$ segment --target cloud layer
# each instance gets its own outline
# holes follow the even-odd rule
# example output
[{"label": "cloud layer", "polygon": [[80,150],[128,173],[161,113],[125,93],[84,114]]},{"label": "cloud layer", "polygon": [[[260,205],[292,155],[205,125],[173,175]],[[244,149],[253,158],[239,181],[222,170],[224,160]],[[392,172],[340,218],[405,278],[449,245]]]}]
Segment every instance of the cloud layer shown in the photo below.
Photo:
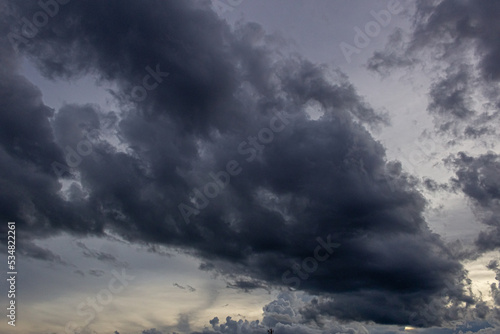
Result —
[{"label": "cloud layer", "polygon": [[[266,34],[258,24],[249,23],[232,30],[211,11],[206,2],[110,0],[106,2],[91,0],[57,5],[43,27],[35,14],[42,10],[36,2],[4,1],[2,16],[6,18],[1,39],[0,58],[12,66],[2,67],[0,159],[1,174],[0,215],[4,220],[18,220],[19,229],[33,238],[63,232],[101,235],[108,229],[133,242],[169,245],[199,257],[203,262],[201,269],[218,272],[228,280],[228,286],[248,290],[272,287],[298,289],[317,296],[301,308],[303,322],[320,324],[330,317],[348,321],[372,321],[385,324],[437,325],[460,318],[463,310],[476,302],[466,291],[466,273],[438,236],[431,233],[423,216],[425,202],[408,175],[386,162],[384,149],[366,129],[387,124],[387,119],[366,104],[343,74],[295,56],[279,55],[280,37]],[[42,103],[40,91],[18,72],[21,55],[31,59],[48,79],[69,80],[91,74],[113,85],[118,110],[103,110],[97,105],[67,105],[56,112]],[[437,93],[432,109],[439,113],[451,112],[458,118],[467,116],[469,109],[457,110],[456,105],[465,103],[466,77],[459,76],[464,81],[454,97],[442,100]],[[229,318],[224,325],[212,324],[221,333],[235,325]],[[448,80],[434,86],[434,91],[450,89]],[[68,191],[61,191],[60,181],[73,182]],[[107,256],[81,247],[91,257]],[[473,168],[455,162],[466,171]],[[427,316],[432,305],[435,316]],[[310,116],[311,107],[319,118]]]}]

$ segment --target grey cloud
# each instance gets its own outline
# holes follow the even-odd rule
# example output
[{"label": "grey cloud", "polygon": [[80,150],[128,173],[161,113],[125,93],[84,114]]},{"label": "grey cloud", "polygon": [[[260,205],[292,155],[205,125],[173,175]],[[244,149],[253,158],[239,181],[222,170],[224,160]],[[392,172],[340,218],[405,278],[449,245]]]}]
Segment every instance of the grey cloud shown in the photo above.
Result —
[{"label": "grey cloud", "polygon": [[435,180],[428,178],[424,178],[422,182],[422,184],[425,188],[426,190],[434,192],[442,190],[446,191],[451,190],[449,185],[445,183],[440,184],[435,181]]},{"label": "grey cloud", "polygon": [[430,91],[431,101],[429,106],[429,110],[442,116],[452,116],[459,119],[468,119],[474,112],[471,108],[472,99],[471,95],[469,71],[471,70],[464,65],[455,71],[446,73],[445,78],[433,84]]},{"label": "grey cloud", "polygon": [[190,318],[189,314],[184,313],[180,313],[178,316],[177,320],[177,324],[176,328],[182,333],[188,333],[191,331],[190,324]]},{"label": "grey cloud", "polygon": [[[500,55],[500,44],[498,38],[494,38],[500,31],[497,18],[500,11],[499,3],[488,1],[446,1],[417,1],[413,17],[413,28],[406,34],[401,31],[396,32],[387,44],[384,51],[375,53],[368,63],[368,68],[384,74],[395,68],[411,69],[418,66],[431,81],[428,110],[434,116],[437,127],[437,133],[447,139],[450,148],[465,140],[472,141],[475,147],[486,147],[490,150],[496,146],[499,117],[498,83],[500,78],[500,69],[498,60]],[[462,192],[470,201],[474,213],[480,222],[484,223],[486,228],[479,234],[472,248],[456,243],[447,245],[457,259],[476,259],[484,252],[498,249],[500,237],[499,177],[499,166],[498,155],[491,151],[485,154],[475,155],[465,152],[454,153],[446,161],[455,174],[450,183],[449,190]],[[487,314],[493,314],[499,310],[493,309],[487,312],[484,302],[479,302],[476,307],[476,316],[482,318]],[[429,190],[441,189],[436,183],[426,181],[423,185]]]},{"label": "grey cloud", "polygon": [[416,66],[417,60],[410,57],[409,52],[405,50],[408,43],[405,39],[406,35],[402,29],[398,28],[389,36],[388,41],[383,51],[375,51],[373,55],[368,60],[366,65],[367,69],[374,71],[384,76],[389,75],[389,70],[393,68],[406,67],[411,67]]},{"label": "grey cloud", "polygon": [[270,293],[269,287],[264,284],[263,283],[256,280],[235,280],[237,281],[227,283],[227,288],[238,289],[244,290],[245,292],[249,292],[256,289],[262,289],[266,290]]},{"label": "grey cloud", "polygon": [[[406,332],[405,327],[388,326],[384,326],[354,322],[344,323],[345,322],[332,321],[322,317],[320,326],[315,326],[308,323],[309,319],[304,317],[304,307],[311,301],[311,297],[302,293],[290,292],[281,292],[275,300],[263,307],[263,320],[250,321],[242,319],[234,320],[229,316],[225,317],[225,321],[220,321],[219,317],[215,317],[209,321],[210,327],[200,332],[191,332],[191,334],[266,334],[268,329],[272,328],[276,334],[290,333],[301,334],[321,334],[342,333],[357,334],[380,333],[399,333]],[[418,332],[432,334],[484,333],[495,333],[494,319],[487,320],[470,320],[459,322],[452,326],[447,328],[432,327],[432,328],[418,330]],[[477,313],[480,310],[488,311],[488,307],[481,303],[479,308],[474,309]],[[465,315],[465,318],[469,319],[469,315]],[[314,298],[311,302],[315,302]]]},{"label": "grey cloud", "polygon": [[495,305],[500,306],[500,290],[497,286],[497,283],[492,283],[491,286],[490,285],[492,295]]},{"label": "grey cloud", "polygon": [[[500,68],[497,63],[500,52],[500,44],[494,36],[498,35],[499,29],[495,18],[500,11],[500,7],[497,3],[488,1],[447,1],[419,1],[415,3],[415,11],[412,16],[413,28],[407,35],[401,31],[394,33],[384,51],[375,53],[368,63],[368,69],[386,73],[394,68],[419,68],[433,81],[429,93],[430,98],[429,111],[437,117],[438,128],[450,133],[459,139],[477,138],[495,135],[498,127],[498,88],[496,84],[500,78]],[[486,113],[474,110],[472,102],[473,95],[482,95],[488,105]]]},{"label": "grey cloud", "polygon": [[452,180],[474,204],[475,212],[476,216],[484,223],[488,226],[488,230],[481,232],[475,243],[480,251],[484,251],[496,249],[500,246],[500,195],[499,191],[500,187],[500,159],[498,155],[492,152],[476,157],[470,156],[462,152],[447,161],[455,168],[456,177]]},{"label": "grey cloud", "polygon": [[175,283],[172,285],[180,289],[185,290],[187,289],[189,292],[195,292],[196,290],[196,289],[189,285],[184,286],[177,284],[179,283]]},{"label": "grey cloud", "polygon": [[100,277],[104,275],[106,273],[102,270],[98,269],[90,269],[89,271],[88,269],[88,274],[96,277]]},{"label": "grey cloud", "polygon": [[[51,169],[52,161],[63,161],[64,155],[62,150],[55,141],[49,119],[54,116],[54,111],[43,103],[40,90],[19,73],[20,67],[20,61],[6,37],[9,30],[7,22],[12,21],[10,17],[0,25],[1,34],[0,45],[0,59],[2,65],[0,84],[0,100],[2,101],[0,146],[0,163],[2,190],[0,197],[0,215],[5,222],[17,218],[17,226],[24,231],[26,239],[36,236],[46,236],[52,233],[46,226],[61,226],[74,223],[74,232],[81,230],[83,218],[91,213],[87,211],[76,214],[79,205],[62,201],[57,193],[61,187]],[[6,14],[2,10],[2,17]]]},{"label": "grey cloud", "polygon": [[[474,47],[478,52],[480,59],[480,64],[484,77],[490,77],[495,80],[500,79],[500,69],[496,60],[500,55],[498,45],[498,39],[494,38],[499,29],[495,20],[495,16],[500,10],[499,3],[487,1],[463,1],[459,3],[452,1],[442,1],[440,2],[420,2],[417,6],[417,13],[415,17],[417,25],[412,42],[415,47],[431,45],[440,46],[445,56],[449,56],[456,50],[466,45]],[[446,34],[451,38],[443,39],[441,34]]]},{"label": "grey cloud", "polygon": [[73,272],[83,277],[85,276],[84,272],[81,270],[76,270]]},{"label": "grey cloud", "polygon": [[146,249],[147,249],[148,252],[157,254],[163,256],[167,257],[171,257],[173,256],[172,253],[167,250],[165,246],[153,244],[148,244]]},{"label": "grey cloud", "polygon": [[[385,124],[388,119],[368,106],[340,71],[334,79],[328,78],[325,69],[297,56],[282,56],[273,51],[273,40],[256,24],[241,25],[234,31],[207,8],[208,4],[195,5],[188,1],[101,1],[69,2],[45,29],[19,48],[22,54],[32,59],[47,77],[63,81],[90,73],[117,86],[114,93],[120,108],[120,120],[109,124],[127,150],[121,151],[100,139],[92,143],[93,154],[75,166],[81,181],[67,201],[58,194],[60,186],[50,166],[64,157],[65,145],[76,145],[90,128],[102,131],[108,114],[91,105],[67,105],[55,114],[54,136],[47,120],[53,116],[43,104],[23,112],[46,116],[23,131],[34,138],[16,149],[6,137],[0,143],[0,161],[8,172],[1,178],[23,193],[0,191],[0,213],[10,219],[29,216],[19,230],[41,231],[46,235],[61,232],[101,236],[109,229],[131,243],[167,245],[201,258],[205,264],[199,267],[225,276],[236,287],[250,290],[259,286],[291,288],[301,274],[299,290],[325,295],[328,302],[309,303],[303,314],[311,319],[333,316],[345,320],[407,324],[416,310],[424,310],[445,292],[452,302],[474,304],[461,282],[465,280],[463,266],[451,255],[443,242],[430,231],[423,216],[425,201],[409,175],[401,171],[389,179],[384,149],[365,128]],[[2,98],[9,102],[2,113],[16,120],[16,103],[40,99],[40,93],[13,72],[2,78],[13,94]],[[226,170],[229,161],[236,161],[241,169],[204,207],[191,201],[196,189],[203,191],[214,181],[211,174]],[[314,254],[318,246],[317,237],[342,246],[312,273],[292,272]],[[168,76],[140,102],[130,99],[131,91],[149,74],[148,67],[170,72]],[[262,331],[256,324],[229,320],[215,329],[224,333],[239,328],[250,333]],[[18,17],[34,12],[35,3],[7,1]],[[187,225],[179,210],[180,202],[198,207]],[[310,119],[304,110],[309,102],[319,106],[324,114],[317,120]],[[422,327],[452,320],[452,314],[427,321],[423,318]],[[83,248],[89,256],[113,263],[113,257]],[[11,47],[4,39],[2,48],[15,57]],[[353,302],[362,305],[358,310],[349,307]],[[72,181],[75,176],[66,174],[60,177]],[[48,157],[40,153],[46,149],[53,153]],[[180,319],[185,329],[190,319]],[[166,37],[173,36],[187,48]]]},{"label": "grey cloud", "polygon": [[[498,79],[498,62],[493,60],[499,57],[498,40],[494,38],[498,30],[495,19],[495,15],[500,9],[499,5],[495,2],[466,0],[459,3],[449,0],[444,1],[419,1],[415,3],[415,10],[412,17],[414,27],[408,36],[400,30],[394,33],[387,46],[388,51],[397,50],[405,57],[417,56],[422,57],[426,55],[421,51],[432,49],[432,59],[439,59],[456,60],[459,66],[467,60],[464,51],[471,47],[477,50],[483,75],[485,78]],[[370,61],[382,63],[387,68],[398,66],[408,66],[404,63],[400,64],[396,61],[392,61],[383,58],[384,54],[379,53]]]},{"label": "grey cloud", "polygon": [[177,283],[175,283],[172,285],[181,289],[185,290],[186,288],[182,286]]},{"label": "grey cloud", "polygon": [[161,334],[163,333],[155,328],[154,328],[147,330],[143,330],[141,334]]},{"label": "grey cloud", "polygon": [[96,259],[103,262],[108,263],[114,266],[119,267],[126,267],[129,265],[125,262],[120,262],[116,257],[111,254],[104,252],[97,251],[92,249],[90,249],[82,242],[78,241],[77,240],[76,245],[83,250],[83,254],[85,257],[92,258]]},{"label": "grey cloud", "polygon": [[[492,283],[490,287],[493,300],[496,306],[500,306],[500,290],[497,286],[497,283]],[[500,282],[500,271],[499,264],[497,260],[491,260],[487,266],[487,268],[495,272],[496,276],[495,277],[496,280]]]},{"label": "grey cloud", "polygon": [[356,323],[352,323],[347,325],[336,322],[329,322],[322,328],[308,326],[301,317],[299,310],[304,304],[304,299],[292,292],[283,292],[278,295],[276,300],[263,307],[263,321],[250,321],[241,319],[233,321],[232,317],[226,317],[224,322],[221,322],[217,316],[210,321],[211,329],[201,332],[207,334],[211,333],[230,334],[242,333],[261,334],[266,334],[268,329],[272,328],[276,334],[288,333],[303,334],[349,333],[356,334],[368,334],[367,330],[363,325]]},{"label": "grey cloud", "polygon": [[30,241],[22,241],[17,243],[20,247],[18,249],[18,253],[24,256],[29,257],[40,260],[47,261],[59,264],[66,266],[69,264],[63,260],[60,256],[54,253],[48,249],[43,248],[37,245]]}]

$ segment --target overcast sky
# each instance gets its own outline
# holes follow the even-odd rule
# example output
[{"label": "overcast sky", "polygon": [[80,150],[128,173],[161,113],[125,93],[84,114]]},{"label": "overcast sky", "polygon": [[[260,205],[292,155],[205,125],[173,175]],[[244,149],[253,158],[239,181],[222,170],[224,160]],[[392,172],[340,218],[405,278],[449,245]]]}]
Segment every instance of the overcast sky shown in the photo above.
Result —
[{"label": "overcast sky", "polygon": [[[0,217],[2,274],[0,298],[4,311],[0,333],[239,334],[265,334],[272,327],[276,334],[385,333],[500,333],[500,157],[496,147],[500,122],[500,2],[485,0],[435,1],[379,0],[52,0],[30,1],[0,0]],[[16,222],[16,327],[8,325],[7,222]]]}]

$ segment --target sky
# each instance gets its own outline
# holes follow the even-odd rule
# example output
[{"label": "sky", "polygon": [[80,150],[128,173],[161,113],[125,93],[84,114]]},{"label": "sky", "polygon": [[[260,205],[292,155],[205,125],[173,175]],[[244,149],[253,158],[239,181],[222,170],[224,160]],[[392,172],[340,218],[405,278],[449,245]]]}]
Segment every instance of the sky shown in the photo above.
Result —
[{"label": "sky", "polygon": [[500,2],[481,0],[147,0],[52,0],[30,1],[0,0],[0,258],[3,263],[0,299],[4,312],[0,333],[60,334],[266,334],[271,327],[275,334],[378,334],[411,332],[429,334],[500,334],[500,156],[496,147],[500,122]]}]

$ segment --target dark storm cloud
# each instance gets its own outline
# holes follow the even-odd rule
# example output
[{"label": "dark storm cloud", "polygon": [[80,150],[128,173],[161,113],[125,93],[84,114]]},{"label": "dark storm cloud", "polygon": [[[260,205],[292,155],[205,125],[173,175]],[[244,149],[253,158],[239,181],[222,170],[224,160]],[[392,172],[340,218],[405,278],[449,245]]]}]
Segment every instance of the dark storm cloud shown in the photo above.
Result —
[{"label": "dark storm cloud", "polygon": [[493,152],[475,157],[473,157],[461,152],[455,157],[448,160],[455,169],[456,177],[451,180],[467,197],[471,199],[475,209],[475,213],[481,221],[488,226],[488,230],[481,232],[475,243],[480,251],[486,251],[500,248],[500,157]]},{"label": "dark storm cloud", "polygon": [[[26,221],[19,230],[103,234],[104,227],[133,243],[170,245],[207,261],[203,268],[231,277],[233,286],[249,290],[260,286],[294,288],[326,296],[327,302],[311,302],[303,313],[308,322],[332,315],[341,319],[406,324],[414,320],[424,327],[455,319],[444,311],[443,293],[456,305],[475,303],[465,292],[463,269],[436,234],[431,233],[423,217],[425,200],[404,172],[388,178],[384,149],[364,127],[386,123],[386,119],[365,104],[343,74],[337,72],[335,80],[327,79],[326,70],[297,56],[283,57],[276,52],[277,38],[265,34],[257,24],[242,25],[233,32],[202,4],[198,8],[187,1],[72,1],[59,9],[46,26],[17,48],[35,62],[45,76],[62,80],[91,73],[119,87],[113,92],[120,105],[120,120],[112,124],[124,149],[120,150],[98,135],[90,143],[93,152],[73,164],[73,171],[58,176],[75,182],[67,200],[57,194],[60,188],[51,166],[54,160],[63,163],[69,148],[77,147],[91,130],[105,131],[105,121],[113,114],[93,106],[66,105],[54,117],[54,137],[48,122],[52,115],[40,101],[36,110],[21,111],[42,118],[28,128],[18,127],[32,139],[13,146],[8,137],[1,139],[1,164],[11,164],[1,181],[10,184],[12,192],[1,191],[2,217]],[[2,113],[12,124],[23,123],[15,112],[18,104],[40,99],[40,93],[12,69],[9,75],[1,78],[13,93],[1,97],[8,102]],[[17,17],[30,17],[39,9],[35,3],[8,1]],[[324,115],[316,121],[309,118],[303,109],[311,102],[319,106]],[[137,103],[130,95],[137,85],[150,86],[146,98]],[[429,320],[423,312],[436,297],[437,316]],[[4,38],[2,48],[14,59],[13,47]],[[187,220],[179,210],[180,203],[192,208]],[[319,263],[310,261],[320,253],[324,260]],[[158,73],[167,71],[169,76],[160,78]],[[359,302],[360,308],[348,306]],[[236,326],[228,320],[227,328]],[[237,171],[229,177],[227,170]]]},{"label": "dark storm cloud", "polygon": [[0,99],[2,107],[0,115],[0,181],[1,185],[0,200],[0,215],[3,221],[16,220],[18,228],[23,232],[18,251],[36,258],[59,262],[59,257],[29,242],[32,237],[38,237],[51,235],[60,228],[65,229],[71,224],[73,232],[84,230],[86,234],[96,228],[84,223],[92,216],[91,210],[88,210],[79,203],[63,201],[58,193],[61,188],[51,167],[53,161],[64,161],[64,151],[56,144],[50,121],[55,112],[43,103],[40,90],[18,73],[20,66],[20,58],[17,58],[6,36],[10,27],[5,24],[10,20],[2,21],[0,28],[2,32],[0,40],[0,58],[2,65],[0,79]]},{"label": "dark storm cloud", "polygon": [[256,280],[251,281],[249,280],[238,280],[233,283],[229,283],[227,284],[227,288],[229,288],[243,290],[246,292],[249,292],[256,289],[262,289],[267,290],[270,294],[270,291],[268,287],[264,284]]}]

